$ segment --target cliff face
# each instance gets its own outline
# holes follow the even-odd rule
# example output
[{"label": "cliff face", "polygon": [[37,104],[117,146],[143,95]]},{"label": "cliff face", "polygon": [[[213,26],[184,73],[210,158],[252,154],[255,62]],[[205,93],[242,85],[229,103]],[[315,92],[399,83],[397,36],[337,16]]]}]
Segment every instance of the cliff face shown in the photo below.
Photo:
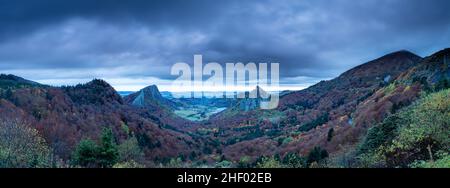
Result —
[{"label": "cliff face", "polygon": [[157,86],[156,85],[152,85],[145,88],[144,88],[137,92],[131,94],[125,97],[124,98],[125,103],[130,104],[134,106],[152,109],[159,108],[165,108],[172,109],[175,107],[175,103],[163,97],[160,92]]}]

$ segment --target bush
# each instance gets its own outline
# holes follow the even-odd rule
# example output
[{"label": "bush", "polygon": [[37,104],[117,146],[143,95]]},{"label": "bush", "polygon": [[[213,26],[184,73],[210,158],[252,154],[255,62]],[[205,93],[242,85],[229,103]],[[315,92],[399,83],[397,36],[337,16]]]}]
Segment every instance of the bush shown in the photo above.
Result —
[{"label": "bush", "polygon": [[85,167],[96,167],[98,166],[98,162],[99,148],[95,142],[89,139],[85,139],[81,140],[76,149],[74,153],[73,159],[74,165],[79,165]]},{"label": "bush", "polygon": [[334,129],[332,128],[330,128],[327,135],[327,140],[329,143],[332,139],[334,133]]},{"label": "bush", "polygon": [[441,77],[441,79],[435,84],[434,89],[435,91],[439,91],[450,88],[450,81],[445,77]]},{"label": "bush", "polygon": [[450,135],[450,88],[439,92],[430,94],[417,101],[416,103],[387,118],[380,124],[370,129],[366,138],[359,148],[360,158],[370,160],[360,160],[375,164],[383,164],[388,167],[408,167],[415,166],[419,167],[426,166],[430,167],[443,161],[447,161],[446,157],[438,153],[448,154],[450,149],[450,139],[448,135]]},{"label": "bush", "polygon": [[364,140],[360,145],[358,148],[358,153],[364,153],[376,150],[376,149],[382,145],[387,143],[393,139],[396,135],[397,126],[403,122],[401,118],[397,115],[392,115],[387,118],[381,123],[369,129],[367,134]]},{"label": "bush", "polygon": [[316,127],[324,124],[328,122],[329,118],[329,115],[327,114],[325,114],[312,121],[301,126],[298,130],[304,132],[308,131],[315,128]]},{"label": "bush", "polygon": [[136,137],[133,136],[126,140],[118,146],[118,150],[119,160],[121,162],[134,161],[139,162],[143,160],[144,156],[144,154],[141,148],[140,148],[137,140]]},{"label": "bush", "polygon": [[448,135],[450,135],[450,99],[450,88],[437,93],[431,94],[422,99],[415,105],[408,109],[404,115],[404,119],[408,119],[408,122],[400,127],[398,136],[392,141],[392,143],[383,149],[389,163],[394,166],[400,165],[405,166],[410,162],[416,160],[433,160],[437,152],[442,149],[445,152],[449,153],[450,143],[450,139]]},{"label": "bush", "polygon": [[283,139],[281,143],[281,145],[286,145],[293,141],[293,138],[291,137],[287,137]]},{"label": "bush", "polygon": [[165,164],[165,167],[168,168],[181,168],[185,167],[183,166],[184,164],[181,158],[177,157],[179,158],[173,158],[169,160],[169,162]]},{"label": "bush", "polygon": [[305,158],[298,155],[294,153],[289,153],[283,158],[282,163],[288,167],[291,168],[303,168],[307,166]]},{"label": "bush", "polygon": [[95,167],[99,167],[108,168],[113,166],[117,161],[118,163],[119,155],[117,146],[114,141],[114,137],[111,129],[105,128],[102,133],[101,138],[101,143],[99,147],[93,140],[87,139],[81,140],[76,149],[73,155],[73,161],[74,165],[77,165],[91,168]]},{"label": "bush", "polygon": [[310,151],[307,157],[307,166],[309,166],[314,162],[320,163],[322,160],[328,157],[328,152],[324,149],[318,146],[316,146]]},{"label": "bush", "polygon": [[256,165],[256,168],[281,168],[286,167],[281,163],[274,157],[262,157]]},{"label": "bush", "polygon": [[53,167],[51,151],[43,138],[39,135],[38,131],[25,122],[19,119],[9,120],[11,119],[4,119],[0,116],[0,168],[28,168]]},{"label": "bush", "polygon": [[252,168],[253,166],[252,161],[251,163],[251,158],[248,156],[245,156],[241,157],[238,163],[238,166],[236,167],[241,168]]},{"label": "bush", "polygon": [[112,168],[144,168],[144,166],[140,164],[135,161],[131,160],[132,161],[120,162],[115,164]]},{"label": "bush", "polygon": [[216,164],[216,168],[230,168],[232,166],[232,162],[226,160],[222,160],[224,161],[219,162]]},{"label": "bush", "polygon": [[442,155],[441,153],[440,159],[439,159],[435,161],[417,161],[415,162],[411,165],[410,166],[414,168],[450,168],[450,155],[447,153],[443,153]]}]

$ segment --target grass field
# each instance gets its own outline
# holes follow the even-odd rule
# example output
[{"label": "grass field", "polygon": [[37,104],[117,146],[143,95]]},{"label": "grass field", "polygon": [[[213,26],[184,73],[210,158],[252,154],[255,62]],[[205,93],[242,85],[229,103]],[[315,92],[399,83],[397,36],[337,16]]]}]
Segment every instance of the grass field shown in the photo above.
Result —
[{"label": "grass field", "polygon": [[226,109],[227,108],[220,108],[211,106],[197,105],[192,105],[194,106],[186,107],[181,107],[173,112],[175,113],[175,114],[186,119],[193,121],[201,121],[209,119],[210,116],[214,114],[218,113]]}]

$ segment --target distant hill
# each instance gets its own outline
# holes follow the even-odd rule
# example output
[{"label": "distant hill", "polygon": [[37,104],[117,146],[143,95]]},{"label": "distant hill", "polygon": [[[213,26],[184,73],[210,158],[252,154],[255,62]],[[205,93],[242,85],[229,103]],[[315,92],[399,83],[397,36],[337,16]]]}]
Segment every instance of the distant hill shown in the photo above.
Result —
[{"label": "distant hill", "polygon": [[117,91],[120,96],[124,97],[130,94],[134,93],[134,91]]},{"label": "distant hill", "polygon": [[0,74],[0,88],[4,89],[11,88],[21,88],[25,87],[42,86],[44,86],[36,82],[28,80],[25,79],[14,75],[8,74]]},{"label": "distant hill", "polygon": [[114,103],[115,104],[123,104],[123,101],[120,95],[116,92],[114,88],[105,81],[97,79],[95,79],[85,84],[79,84],[75,86],[61,87],[71,98],[75,102],[79,104],[96,104],[101,105]]},{"label": "distant hill", "polygon": [[[226,113],[234,113],[229,111],[242,111],[246,112],[254,110],[260,109],[260,105],[261,101],[267,100],[267,98],[262,98],[270,95],[262,88],[258,86],[256,86],[256,88],[250,91],[244,92],[237,95],[243,95],[243,98],[237,98],[235,103],[232,107],[227,110],[229,112],[223,112]],[[251,96],[256,96],[255,98],[249,97]]]}]

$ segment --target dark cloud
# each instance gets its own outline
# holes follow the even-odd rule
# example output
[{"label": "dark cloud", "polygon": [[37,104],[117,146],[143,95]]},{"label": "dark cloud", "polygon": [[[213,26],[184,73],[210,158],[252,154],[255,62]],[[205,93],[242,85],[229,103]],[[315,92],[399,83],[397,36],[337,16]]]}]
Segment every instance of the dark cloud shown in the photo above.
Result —
[{"label": "dark cloud", "polygon": [[309,77],[308,82],[333,77],[351,67],[393,51],[404,49],[410,50],[423,56],[447,46],[450,42],[450,2],[445,0],[367,0],[363,1],[335,0],[298,1],[294,0],[248,0],[244,1],[230,0],[137,0],[133,1],[91,0],[67,1],[51,0],[39,1],[0,1],[0,71],[29,75],[34,79],[44,79],[45,75],[32,73],[50,71],[57,73],[49,75],[47,79],[84,79],[88,77],[127,78],[139,78],[152,76],[161,79],[172,79],[169,73],[171,65],[180,61],[192,63],[194,54],[203,54],[205,61],[226,62],[278,62],[282,65],[280,75],[285,83],[298,81],[297,77]]}]

